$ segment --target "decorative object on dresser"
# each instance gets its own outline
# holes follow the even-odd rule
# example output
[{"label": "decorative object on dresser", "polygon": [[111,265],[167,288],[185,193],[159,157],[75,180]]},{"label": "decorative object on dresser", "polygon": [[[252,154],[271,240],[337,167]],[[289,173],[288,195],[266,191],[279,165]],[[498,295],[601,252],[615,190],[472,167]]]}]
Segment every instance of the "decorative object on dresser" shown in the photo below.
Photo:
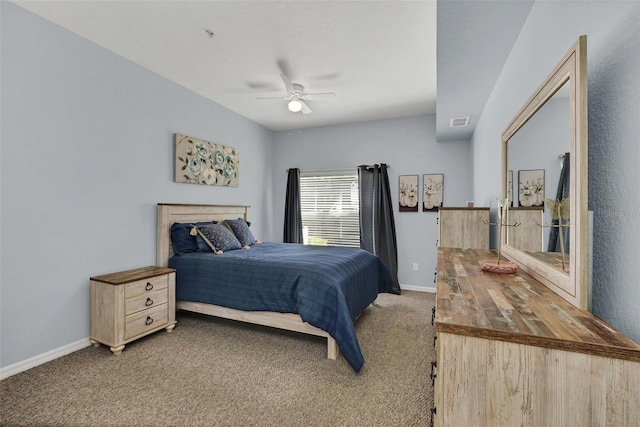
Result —
[{"label": "decorative object on dresser", "polygon": [[506,222],[509,203],[509,199],[498,200],[498,222],[494,223],[483,220],[483,224],[497,226],[498,228],[499,243],[498,247],[497,258],[487,259],[480,261],[481,268],[486,271],[509,274],[517,272],[517,264],[506,260],[501,260],[501,246],[502,238],[501,238],[504,227],[511,227],[515,228],[520,226],[520,223],[516,223],[510,224]]},{"label": "decorative object on dresser", "polygon": [[482,271],[478,266],[479,261],[492,255],[491,251],[442,248],[438,250],[438,265],[435,318],[436,337],[435,426],[602,426],[607,425],[640,426],[640,346],[595,316],[570,304],[521,269],[512,275],[503,275]]},{"label": "decorative object on dresser", "polygon": [[490,209],[487,207],[475,207],[471,208],[463,207],[441,207],[439,210],[439,231],[438,246],[443,247],[476,248],[489,249],[489,228],[485,225],[483,221],[489,221]]},{"label": "decorative object on dresser", "polygon": [[122,352],[126,344],[161,329],[171,333],[176,324],[175,317],[175,269],[149,266],[90,278],[91,312],[90,341],[96,348],[102,344],[110,346],[110,350],[117,356]]},{"label": "decorative object on dresser", "polygon": [[218,186],[239,187],[239,153],[235,148],[213,143],[200,139],[176,133],[175,138],[175,182],[184,183],[212,185]]},{"label": "decorative object on dresser", "polygon": [[423,174],[423,212],[432,211],[438,211],[439,208],[443,206],[444,174]]},{"label": "decorative object on dresser", "polygon": [[399,178],[399,212],[418,212],[418,200],[419,196],[418,191],[418,175],[401,175]]},{"label": "decorative object on dresser", "polygon": [[[502,134],[502,170],[503,198],[508,198],[508,170],[544,169],[551,177],[557,169],[559,150],[569,155],[571,166],[569,170],[568,194],[557,197],[555,193],[548,198],[560,199],[568,197],[571,225],[565,228],[569,247],[567,260],[568,272],[563,269],[560,250],[554,246],[551,251],[527,251],[514,245],[513,234],[507,233],[503,234],[502,253],[521,268],[569,302],[582,309],[590,309],[591,287],[589,237],[591,230],[587,208],[588,195],[587,110],[586,36],[580,36],[547,77],[517,113]],[[567,156],[563,155],[563,159],[568,162]]]}]

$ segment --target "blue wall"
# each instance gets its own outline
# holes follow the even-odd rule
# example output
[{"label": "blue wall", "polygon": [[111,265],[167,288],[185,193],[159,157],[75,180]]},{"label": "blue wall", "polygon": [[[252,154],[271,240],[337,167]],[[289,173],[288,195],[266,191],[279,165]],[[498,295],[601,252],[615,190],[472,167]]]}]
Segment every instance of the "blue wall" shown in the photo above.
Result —
[{"label": "blue wall", "polygon": [[[262,159],[269,156],[273,136],[272,132],[194,93],[32,14],[4,0],[0,5],[2,46],[1,81],[2,117],[1,144],[1,219],[0,364],[5,366],[87,338],[89,334],[89,277],[120,270],[155,264],[156,206],[157,202],[240,204],[252,205],[253,230],[261,239],[271,221],[271,212],[264,207],[270,197],[270,168]],[[176,131],[237,148],[240,153],[240,188],[230,188],[173,183],[173,135]]]},{"label": "blue wall", "polygon": [[[471,200],[472,188],[471,148],[468,141],[437,143],[435,136],[435,115],[374,121],[335,126],[277,132],[275,136],[272,178],[274,185],[274,236],[282,236],[284,209],[284,189],[286,185],[286,170],[291,167],[303,169],[328,169],[355,168],[362,164],[386,163],[391,165],[389,176],[392,193],[398,246],[399,281],[402,287],[435,287],[433,281],[437,255],[436,246],[437,235],[436,212],[398,212],[399,175],[418,175],[421,189],[424,174],[444,173],[444,206],[466,206],[466,201]],[[419,263],[418,271],[412,270],[413,263]],[[422,195],[418,200],[422,204]]]}]

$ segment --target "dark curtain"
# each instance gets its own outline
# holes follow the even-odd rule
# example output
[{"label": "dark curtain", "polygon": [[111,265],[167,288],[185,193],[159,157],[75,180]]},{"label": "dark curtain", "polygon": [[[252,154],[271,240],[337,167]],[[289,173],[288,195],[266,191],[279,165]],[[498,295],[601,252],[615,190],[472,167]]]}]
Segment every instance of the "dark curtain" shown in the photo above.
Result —
[{"label": "dark curtain", "polygon": [[286,191],[284,224],[283,243],[303,243],[302,219],[301,215],[300,192],[300,170],[297,168],[290,168],[288,171],[288,177]]},{"label": "dark curtain", "polygon": [[[559,201],[565,198],[569,197],[569,186],[570,164],[570,153],[565,153],[563,157],[562,165],[557,192],[555,199]],[[565,248],[564,252],[569,254],[569,227],[551,227],[550,230],[548,247],[547,252],[560,252],[560,245],[559,232],[563,232],[563,240]],[[559,225],[559,220],[552,220],[552,225]],[[564,224],[568,223],[565,219]]]},{"label": "dark curtain", "polygon": [[386,164],[370,166],[358,166],[360,210],[359,216],[360,222],[360,247],[378,256],[391,273],[393,280],[393,293],[401,294],[398,277],[397,245],[390,187]]}]

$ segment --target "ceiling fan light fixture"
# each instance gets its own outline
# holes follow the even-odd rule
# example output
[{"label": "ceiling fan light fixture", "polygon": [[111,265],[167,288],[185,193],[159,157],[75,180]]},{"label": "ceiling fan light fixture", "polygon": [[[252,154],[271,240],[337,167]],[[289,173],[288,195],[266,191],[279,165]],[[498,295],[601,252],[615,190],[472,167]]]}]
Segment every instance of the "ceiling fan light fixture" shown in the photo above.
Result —
[{"label": "ceiling fan light fixture", "polygon": [[302,103],[298,100],[294,100],[296,99],[292,100],[288,103],[288,109],[292,112],[297,112],[301,111],[302,107]]}]

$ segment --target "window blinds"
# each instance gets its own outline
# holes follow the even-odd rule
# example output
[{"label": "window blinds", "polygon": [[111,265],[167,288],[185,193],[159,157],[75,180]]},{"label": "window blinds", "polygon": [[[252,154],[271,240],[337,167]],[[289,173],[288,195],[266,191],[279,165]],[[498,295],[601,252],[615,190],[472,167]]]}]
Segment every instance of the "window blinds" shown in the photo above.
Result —
[{"label": "window blinds", "polygon": [[304,244],[360,247],[358,180],[357,170],[352,172],[326,173],[317,172],[301,173],[300,182],[300,194]]}]

